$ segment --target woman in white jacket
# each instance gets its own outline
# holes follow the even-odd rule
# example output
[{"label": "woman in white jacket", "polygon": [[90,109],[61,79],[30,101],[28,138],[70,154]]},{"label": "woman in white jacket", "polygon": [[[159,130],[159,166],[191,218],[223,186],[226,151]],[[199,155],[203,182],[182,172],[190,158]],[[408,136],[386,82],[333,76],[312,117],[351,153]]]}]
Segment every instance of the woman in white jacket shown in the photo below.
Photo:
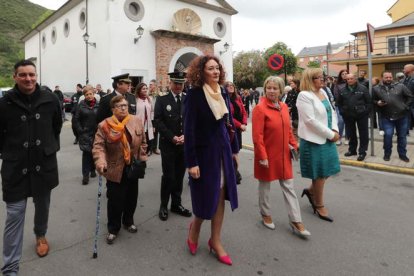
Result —
[{"label": "woman in white jacket", "polygon": [[313,179],[310,188],[303,190],[302,197],[306,195],[313,208],[314,212],[321,219],[328,221],[333,222],[333,218],[328,215],[328,211],[324,206],[323,192],[326,179],[330,176],[336,174],[340,171],[339,159],[335,142],[339,139],[336,113],[333,107],[330,103],[329,99],[322,87],[324,79],[322,70],[318,68],[308,68],[303,73],[300,86],[301,93],[299,93],[296,105],[298,110],[299,118],[298,135],[300,138],[300,164],[302,177]]}]

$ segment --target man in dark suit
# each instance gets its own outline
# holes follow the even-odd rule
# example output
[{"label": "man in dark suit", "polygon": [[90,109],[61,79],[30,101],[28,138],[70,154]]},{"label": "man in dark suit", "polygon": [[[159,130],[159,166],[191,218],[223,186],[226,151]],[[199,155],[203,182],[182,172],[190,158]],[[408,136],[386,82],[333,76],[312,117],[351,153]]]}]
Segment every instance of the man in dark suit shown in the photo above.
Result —
[{"label": "man in dark suit", "polygon": [[183,103],[185,96],[183,92],[185,77],[185,72],[175,72],[169,73],[170,79],[170,92],[166,95],[158,97],[155,106],[154,119],[155,125],[160,134],[160,139],[159,146],[161,150],[162,168],[163,173],[161,181],[161,204],[159,212],[159,218],[164,221],[168,219],[168,203],[171,196],[171,212],[187,217],[191,217],[192,213],[181,205],[181,196],[183,184],[183,178],[185,173],[184,154],[183,116]]},{"label": "man in dark suit", "polygon": [[131,84],[131,80],[129,78],[129,74],[128,74],[117,75],[119,76],[112,77],[113,81],[112,85],[114,89],[113,92],[101,98],[97,114],[97,122],[99,123],[105,119],[113,115],[110,106],[110,100],[117,95],[123,95],[128,102],[129,107],[128,108],[129,114],[136,115],[136,100],[134,96],[128,92],[130,88]]}]

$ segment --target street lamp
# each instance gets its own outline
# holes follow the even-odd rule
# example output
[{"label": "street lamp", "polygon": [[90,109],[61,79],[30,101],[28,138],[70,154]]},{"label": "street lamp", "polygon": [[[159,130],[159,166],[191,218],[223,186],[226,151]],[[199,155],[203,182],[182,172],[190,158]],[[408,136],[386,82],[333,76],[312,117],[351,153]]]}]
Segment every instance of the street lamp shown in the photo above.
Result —
[{"label": "street lamp", "polygon": [[136,30],[136,31],[138,35],[138,37],[134,38],[134,44],[136,44],[142,36],[144,31],[144,29],[140,24],[137,29]]},{"label": "street lamp", "polygon": [[96,48],[96,43],[94,42],[89,42],[89,36],[86,32],[83,36],[83,40],[84,40],[86,44],[92,46]]},{"label": "street lamp", "polygon": [[219,51],[220,56],[221,55],[228,51],[230,45],[226,42],[224,45],[223,44],[225,50],[223,51]]},{"label": "street lamp", "polygon": [[329,75],[329,54],[331,53],[332,49],[331,43],[329,41],[326,48],[326,62],[327,68],[326,73],[328,77]]},{"label": "street lamp", "polygon": [[94,42],[89,42],[89,36],[86,31],[86,33],[83,35],[83,39],[85,43],[86,53],[86,84],[90,83],[89,82],[88,69],[88,45],[92,46],[96,48],[96,43]]}]

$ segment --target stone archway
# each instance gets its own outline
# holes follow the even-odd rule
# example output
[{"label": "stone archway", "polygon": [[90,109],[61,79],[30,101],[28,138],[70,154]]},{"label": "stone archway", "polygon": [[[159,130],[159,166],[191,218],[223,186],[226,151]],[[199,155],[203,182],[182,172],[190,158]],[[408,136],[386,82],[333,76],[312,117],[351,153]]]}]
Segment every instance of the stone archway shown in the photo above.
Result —
[{"label": "stone archway", "polygon": [[177,61],[174,67],[174,70],[172,71],[178,71],[182,72],[186,71],[187,68],[192,60],[198,56],[199,55],[197,55],[193,53],[187,53],[183,55],[177,60]]},{"label": "stone archway", "polygon": [[198,56],[203,54],[200,50],[194,47],[185,47],[180,49],[173,55],[169,67],[169,72],[172,72],[176,70],[181,71],[185,71],[188,66],[193,59]]}]

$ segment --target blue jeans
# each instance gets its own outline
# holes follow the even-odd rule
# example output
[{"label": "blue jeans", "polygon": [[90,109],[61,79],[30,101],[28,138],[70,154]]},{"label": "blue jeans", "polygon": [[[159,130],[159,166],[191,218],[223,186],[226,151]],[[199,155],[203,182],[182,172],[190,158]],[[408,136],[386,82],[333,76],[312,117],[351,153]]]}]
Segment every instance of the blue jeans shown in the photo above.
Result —
[{"label": "blue jeans", "polygon": [[342,115],[340,113],[338,106],[336,106],[336,112],[338,120],[338,123],[339,133],[338,133],[341,138],[343,137],[343,133],[344,131],[345,125]]},{"label": "blue jeans", "polygon": [[408,117],[406,116],[396,120],[391,120],[382,116],[381,117],[382,125],[384,132],[384,143],[383,147],[385,156],[390,156],[392,152],[392,138],[394,134],[394,128],[396,129],[397,137],[397,150],[400,157],[406,156],[407,135],[408,125]]},{"label": "blue jeans", "polygon": [[[22,254],[23,238],[25,215],[27,203],[27,198],[16,202],[6,202],[6,210],[7,214],[6,219],[3,237],[3,261],[4,265],[1,269],[3,275],[17,275],[19,270],[19,264]],[[50,191],[44,195],[38,197],[34,197],[33,200],[35,208],[34,217],[34,232],[37,237],[45,236],[47,231],[49,214],[50,200]]]}]

